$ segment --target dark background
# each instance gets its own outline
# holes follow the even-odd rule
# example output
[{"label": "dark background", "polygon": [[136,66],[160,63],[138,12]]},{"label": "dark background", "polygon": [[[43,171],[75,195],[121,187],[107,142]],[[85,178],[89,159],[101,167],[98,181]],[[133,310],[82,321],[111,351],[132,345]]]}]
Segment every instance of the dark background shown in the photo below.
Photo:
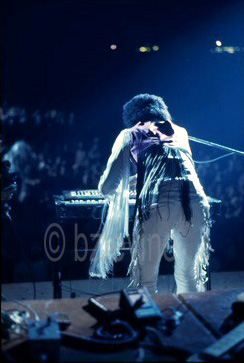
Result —
[{"label": "dark background", "polygon": [[[111,148],[114,139],[123,126],[121,117],[123,104],[138,93],[150,93],[163,96],[176,123],[185,127],[190,135],[243,150],[243,95],[243,61],[244,53],[243,36],[243,2],[238,0],[207,1],[197,0],[148,1],[144,0],[104,1],[5,0],[2,4],[2,83],[1,115],[2,121],[2,135],[5,154],[18,139],[29,143],[34,153],[32,162],[38,167],[33,177],[42,180],[36,188],[32,188],[24,202],[15,201],[12,210],[19,237],[28,259],[40,261],[42,254],[31,252],[36,244],[39,252],[42,248],[43,229],[54,219],[51,196],[63,189],[82,188],[95,188]],[[223,200],[223,211],[213,243],[216,247],[215,270],[243,269],[243,225],[243,158],[230,156],[215,163],[198,166],[199,174],[208,195]],[[219,156],[223,153],[198,144],[191,143],[195,160],[201,160]],[[81,166],[78,174],[73,173],[72,167],[77,157],[76,153],[79,146],[84,152],[89,164]],[[94,160],[88,156],[97,136],[99,139],[95,171],[90,168]],[[222,40],[222,47],[235,47],[234,53],[216,52],[216,40]],[[139,47],[158,45],[160,50],[143,53],[138,51]],[[111,44],[117,44],[117,50],[110,50]],[[22,226],[28,220],[28,231]],[[51,168],[55,169],[54,176],[50,176]],[[20,273],[15,273],[13,278],[17,279]],[[82,178],[85,171],[87,179]],[[42,161],[45,167],[39,167]],[[46,278],[45,274],[39,278]]]},{"label": "dark background", "polygon": [[[163,95],[175,120],[188,128],[190,134],[238,148],[243,146],[243,80],[241,70],[243,52],[216,54],[211,54],[210,49],[215,47],[215,40],[220,39],[225,46],[242,46],[242,19],[243,10],[242,1],[204,1],[198,0],[164,1],[41,1],[9,0],[4,2],[3,31],[3,100],[9,104],[20,105],[30,109],[40,108],[44,110],[55,108],[75,111],[80,125],[77,129],[77,134],[85,133],[89,136],[97,127],[101,133],[109,125],[111,138],[120,130],[121,107],[130,98],[136,94],[145,92]],[[135,52],[138,46],[147,45],[160,45],[160,51],[143,54]],[[109,46],[114,43],[118,45],[117,51],[111,51]]]}]

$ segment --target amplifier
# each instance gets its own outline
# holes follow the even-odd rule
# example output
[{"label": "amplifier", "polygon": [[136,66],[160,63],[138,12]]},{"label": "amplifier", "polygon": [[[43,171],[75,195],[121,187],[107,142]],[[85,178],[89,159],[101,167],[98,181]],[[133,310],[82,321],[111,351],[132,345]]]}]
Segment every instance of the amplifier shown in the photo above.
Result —
[{"label": "amplifier", "polygon": [[[62,230],[65,241],[65,252],[62,257],[61,261],[63,280],[82,278],[84,279],[89,277],[88,273],[92,254],[98,241],[99,233],[101,233],[101,222],[104,216],[106,216],[108,205],[102,194],[97,190],[81,190],[77,191],[63,191],[61,195],[54,196],[54,200],[55,204],[57,221]],[[130,251],[131,243],[128,238],[124,240],[123,249],[123,259],[115,265],[113,273],[117,276],[125,276],[130,262]],[[132,232],[134,211],[136,200],[131,192],[129,203],[129,217],[130,221],[129,225],[130,235]],[[60,270],[54,275],[59,276]]]}]

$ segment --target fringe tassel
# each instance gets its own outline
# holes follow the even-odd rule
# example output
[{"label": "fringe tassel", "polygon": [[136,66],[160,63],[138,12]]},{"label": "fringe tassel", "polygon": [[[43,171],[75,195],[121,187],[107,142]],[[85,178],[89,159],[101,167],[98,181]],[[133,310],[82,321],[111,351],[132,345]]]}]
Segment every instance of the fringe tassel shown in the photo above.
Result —
[{"label": "fringe tassel", "polygon": [[205,199],[202,205],[204,216],[204,226],[202,230],[201,240],[201,244],[197,255],[195,260],[194,267],[194,277],[196,282],[197,290],[200,292],[205,291],[205,283],[208,281],[207,270],[209,263],[210,252],[214,251],[211,245],[210,240],[210,227],[212,226],[212,222],[210,216],[210,207],[208,201]]},{"label": "fringe tassel", "polygon": [[135,224],[133,230],[133,243],[131,257],[131,261],[126,275],[130,275],[130,283],[127,287],[139,287],[140,273],[139,259],[140,249],[141,228],[140,220],[139,222],[138,212],[135,218]]}]

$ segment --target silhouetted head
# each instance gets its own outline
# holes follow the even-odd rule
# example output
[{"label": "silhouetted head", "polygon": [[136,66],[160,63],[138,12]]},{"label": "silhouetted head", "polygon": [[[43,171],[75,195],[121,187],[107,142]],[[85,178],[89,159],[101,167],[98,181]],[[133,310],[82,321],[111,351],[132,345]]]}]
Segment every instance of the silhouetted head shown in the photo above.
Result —
[{"label": "silhouetted head", "polygon": [[126,127],[131,127],[138,123],[139,121],[143,122],[150,121],[171,121],[171,116],[168,110],[167,106],[162,98],[158,96],[147,94],[139,94],[126,103],[123,107],[123,120]]}]

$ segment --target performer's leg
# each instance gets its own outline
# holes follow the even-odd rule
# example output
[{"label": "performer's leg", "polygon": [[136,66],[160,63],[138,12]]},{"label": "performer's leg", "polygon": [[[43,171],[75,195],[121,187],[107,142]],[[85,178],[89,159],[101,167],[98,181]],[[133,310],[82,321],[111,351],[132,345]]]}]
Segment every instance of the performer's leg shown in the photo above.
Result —
[{"label": "performer's leg", "polygon": [[173,232],[174,248],[175,266],[175,270],[174,274],[176,282],[177,290],[177,294],[182,293],[197,291],[201,291],[204,289],[202,284],[198,285],[197,286],[195,266],[196,268],[196,260],[198,255],[201,251],[203,240],[203,231],[205,224],[204,217],[204,213],[200,203],[196,201],[197,202],[192,203],[192,225],[185,221],[183,215],[180,220],[179,225],[175,228]]},{"label": "performer's leg", "polygon": [[165,245],[170,235],[170,229],[168,223],[160,218],[159,212],[155,209],[150,212],[150,218],[142,224],[142,227],[140,233],[140,237],[138,253],[139,282],[140,286],[146,286],[151,293],[157,292],[157,282],[159,270],[160,262],[164,251]]}]

